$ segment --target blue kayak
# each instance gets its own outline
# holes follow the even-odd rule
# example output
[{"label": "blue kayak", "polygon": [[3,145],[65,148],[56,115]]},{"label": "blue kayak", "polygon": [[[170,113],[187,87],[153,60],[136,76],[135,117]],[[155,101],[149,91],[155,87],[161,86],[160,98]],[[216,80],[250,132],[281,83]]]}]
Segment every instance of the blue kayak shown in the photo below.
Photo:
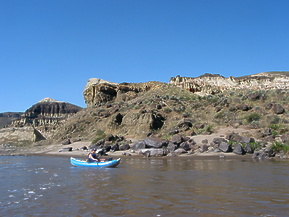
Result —
[{"label": "blue kayak", "polygon": [[72,157],[70,159],[71,164],[75,166],[93,167],[106,168],[113,168],[115,167],[120,163],[121,159],[119,158],[115,160],[113,160],[102,162],[88,162],[83,160],[79,160]]}]

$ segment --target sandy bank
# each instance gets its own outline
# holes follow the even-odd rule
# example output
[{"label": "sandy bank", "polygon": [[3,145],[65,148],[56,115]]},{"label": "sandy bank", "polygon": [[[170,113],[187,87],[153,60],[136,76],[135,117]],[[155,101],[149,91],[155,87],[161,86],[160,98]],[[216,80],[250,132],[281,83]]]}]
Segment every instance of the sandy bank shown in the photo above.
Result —
[{"label": "sandy bank", "polygon": [[[48,156],[70,157],[81,158],[86,158],[90,151],[88,150],[81,150],[84,146],[88,147],[91,143],[90,141],[80,141],[67,145],[55,144],[44,146],[35,147],[23,150],[22,151],[18,150],[10,154],[2,154],[5,155],[15,155]],[[239,158],[245,159],[252,158],[253,155],[248,155],[250,154],[240,156],[233,153],[223,153],[205,152],[207,153],[184,154],[173,157],[165,156],[163,158],[183,158],[206,159],[241,159]],[[104,158],[132,158],[130,157],[137,158],[143,158],[145,157],[141,154],[131,152],[131,150],[126,150],[128,151],[124,151],[108,152]],[[67,148],[72,146],[72,151],[60,151],[63,149]]]}]

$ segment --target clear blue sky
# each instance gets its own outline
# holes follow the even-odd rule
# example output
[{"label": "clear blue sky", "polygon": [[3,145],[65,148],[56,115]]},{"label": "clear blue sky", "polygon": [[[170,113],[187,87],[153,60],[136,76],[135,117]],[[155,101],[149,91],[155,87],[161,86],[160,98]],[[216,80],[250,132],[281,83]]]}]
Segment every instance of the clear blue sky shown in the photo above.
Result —
[{"label": "clear blue sky", "polygon": [[0,71],[1,75],[0,94],[0,112],[15,111],[24,111],[42,99],[48,97],[85,107],[82,93],[88,78],[99,78],[114,82],[136,82],[157,81],[168,82],[171,77],[178,75],[196,77],[208,72],[225,76],[240,76],[275,70],[289,70],[289,0],[284,0],[0,0]]}]

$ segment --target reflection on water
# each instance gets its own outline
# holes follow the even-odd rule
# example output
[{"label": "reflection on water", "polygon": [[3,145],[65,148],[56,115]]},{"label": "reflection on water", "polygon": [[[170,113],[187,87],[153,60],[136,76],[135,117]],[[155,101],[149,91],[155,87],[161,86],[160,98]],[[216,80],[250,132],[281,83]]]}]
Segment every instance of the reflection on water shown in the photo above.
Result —
[{"label": "reflection on water", "polygon": [[12,215],[33,216],[37,215],[72,216],[286,216],[289,209],[289,186],[288,182],[289,174],[288,168],[289,162],[285,161],[276,162],[272,161],[256,162],[248,160],[174,158],[124,158],[118,168],[108,169],[83,168],[70,166],[69,158],[57,157],[0,157],[1,188],[3,193],[0,197],[0,216]]}]

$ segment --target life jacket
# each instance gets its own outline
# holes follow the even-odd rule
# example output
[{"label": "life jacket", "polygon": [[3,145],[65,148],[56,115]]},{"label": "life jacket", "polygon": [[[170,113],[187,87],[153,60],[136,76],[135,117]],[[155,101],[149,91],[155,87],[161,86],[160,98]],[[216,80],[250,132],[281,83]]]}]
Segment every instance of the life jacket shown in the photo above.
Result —
[{"label": "life jacket", "polygon": [[[97,155],[96,153],[89,153],[88,156],[87,162],[95,162],[97,161],[93,160],[96,159],[100,160],[99,159]],[[90,155],[94,158],[94,159],[92,159],[90,156]]]}]

